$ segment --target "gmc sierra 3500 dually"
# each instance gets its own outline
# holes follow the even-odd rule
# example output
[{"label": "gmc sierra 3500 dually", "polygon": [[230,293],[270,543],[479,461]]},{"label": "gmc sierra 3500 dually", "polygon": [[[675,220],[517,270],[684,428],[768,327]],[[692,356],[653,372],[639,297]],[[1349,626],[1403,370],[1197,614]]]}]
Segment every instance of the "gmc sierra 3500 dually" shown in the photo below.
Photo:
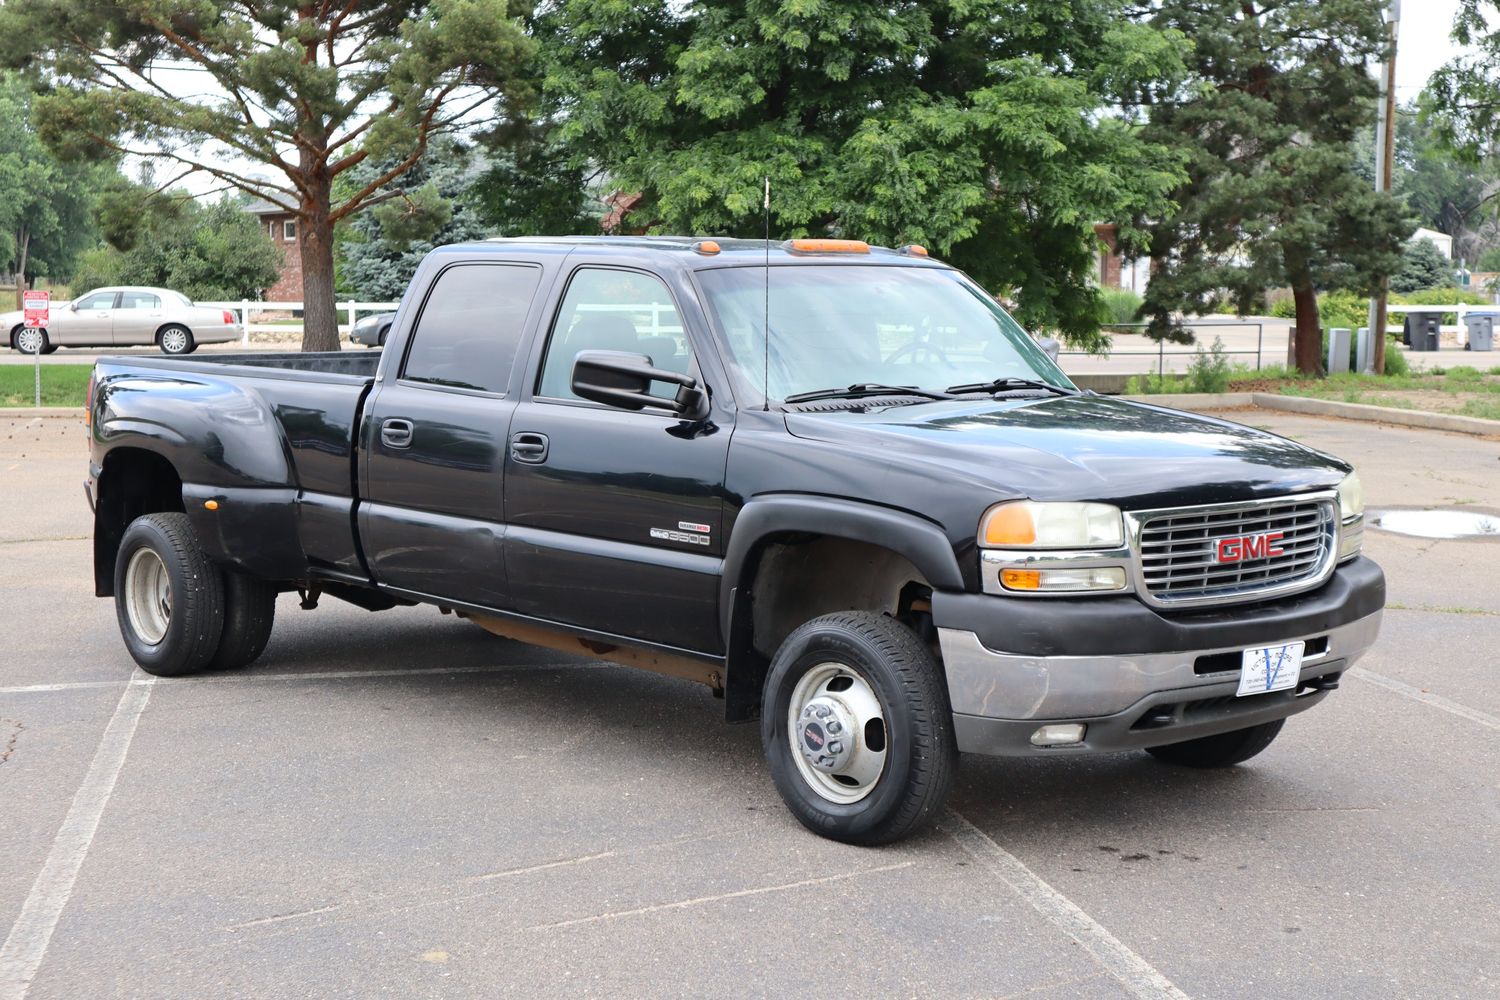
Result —
[{"label": "gmc sierra 3500 dually", "polygon": [[499,634],[691,678],[722,694],[729,721],[759,720],[771,774],[789,809],[814,832],[853,843],[885,843],[909,833],[940,808],[961,752],[1049,757],[1139,749],[1176,765],[1233,766],[1266,748],[1289,717],[1322,701],[1376,637],[1385,596],[1382,571],[1360,553],[1363,499],[1350,465],[1286,439],[1227,421],[1081,392],[985,290],[915,245],[890,250],[842,240],[741,241],[662,237],[497,240],[434,250],[421,265],[379,352],[99,360],[90,396],[97,594],[114,597],[127,650],[145,670],[162,675],[247,666],[266,646],[278,592],[333,596],[373,610],[423,602],[456,612]]}]

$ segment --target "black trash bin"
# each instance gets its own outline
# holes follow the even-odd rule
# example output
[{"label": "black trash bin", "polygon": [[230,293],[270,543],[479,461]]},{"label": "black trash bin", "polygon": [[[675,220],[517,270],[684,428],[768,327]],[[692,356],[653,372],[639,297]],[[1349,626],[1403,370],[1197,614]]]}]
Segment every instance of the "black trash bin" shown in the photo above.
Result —
[{"label": "black trash bin", "polygon": [[1465,314],[1465,324],[1467,328],[1467,343],[1465,349],[1472,351],[1492,351],[1496,310],[1484,310],[1482,311],[1471,311]]},{"label": "black trash bin", "polygon": [[1414,351],[1438,351],[1439,347],[1441,312],[1408,312],[1403,323],[1403,342]]}]

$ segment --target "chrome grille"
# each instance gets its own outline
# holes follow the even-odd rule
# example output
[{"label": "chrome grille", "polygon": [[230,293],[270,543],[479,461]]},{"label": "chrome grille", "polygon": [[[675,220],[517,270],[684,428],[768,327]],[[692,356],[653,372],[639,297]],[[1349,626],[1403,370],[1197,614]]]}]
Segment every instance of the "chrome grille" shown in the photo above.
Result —
[{"label": "chrome grille", "polygon": [[[1227,603],[1247,601],[1306,589],[1319,583],[1333,567],[1336,522],[1332,497],[1312,497],[1223,507],[1190,508],[1137,514],[1141,582],[1148,600],[1161,605]],[[1236,561],[1220,561],[1220,542],[1229,539],[1258,538],[1275,531],[1282,535],[1273,543],[1280,551],[1275,555],[1254,554]]]}]

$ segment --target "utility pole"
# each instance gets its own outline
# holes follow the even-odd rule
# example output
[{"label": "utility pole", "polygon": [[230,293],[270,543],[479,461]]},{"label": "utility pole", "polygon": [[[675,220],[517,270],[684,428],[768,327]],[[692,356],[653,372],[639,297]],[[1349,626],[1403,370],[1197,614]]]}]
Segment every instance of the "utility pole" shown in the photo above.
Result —
[{"label": "utility pole", "polygon": [[[1389,38],[1389,51],[1383,74],[1375,147],[1375,190],[1382,192],[1390,192],[1394,155],[1394,141],[1396,129],[1395,112],[1396,101],[1395,88],[1396,55],[1400,16],[1400,0],[1391,0],[1388,14],[1387,27]],[[1384,374],[1389,276],[1382,278],[1375,297],[1371,300],[1368,320],[1372,346],[1372,364],[1376,374]]]}]

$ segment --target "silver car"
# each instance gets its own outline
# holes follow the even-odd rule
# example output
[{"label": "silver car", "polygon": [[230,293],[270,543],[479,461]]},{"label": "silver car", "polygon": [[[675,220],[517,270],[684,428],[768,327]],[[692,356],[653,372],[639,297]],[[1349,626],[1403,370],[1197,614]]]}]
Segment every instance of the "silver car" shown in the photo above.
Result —
[{"label": "silver car", "polygon": [[185,295],[168,289],[136,286],[116,286],[96,289],[70,301],[52,302],[46,328],[26,329],[22,310],[0,313],[0,329],[6,332],[11,348],[25,354],[50,354],[60,346],[81,347],[156,345],[167,355],[189,354],[200,344],[240,340],[244,329],[233,312],[220,308],[194,305]]}]

